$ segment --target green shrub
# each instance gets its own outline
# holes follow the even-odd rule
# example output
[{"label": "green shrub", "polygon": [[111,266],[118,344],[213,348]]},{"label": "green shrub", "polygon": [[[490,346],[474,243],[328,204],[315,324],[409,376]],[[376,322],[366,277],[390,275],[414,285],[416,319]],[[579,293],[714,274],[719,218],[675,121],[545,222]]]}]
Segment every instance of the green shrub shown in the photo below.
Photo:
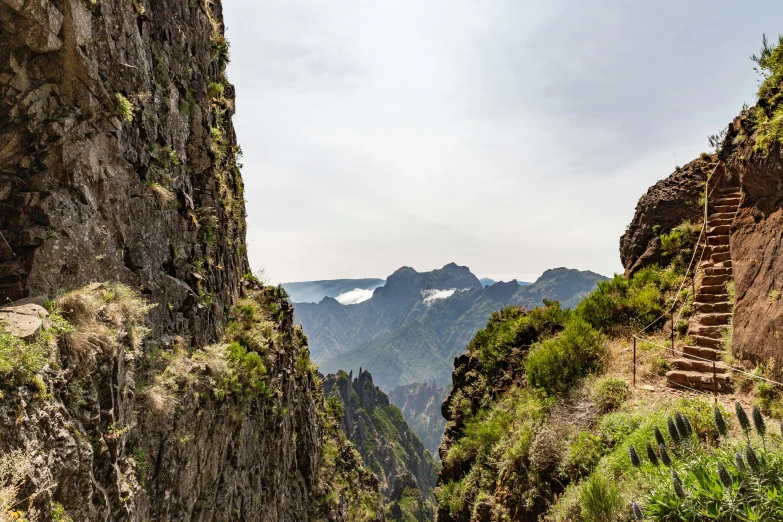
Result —
[{"label": "green shrub", "polygon": [[575,480],[592,472],[605,452],[606,447],[600,437],[587,431],[581,431],[571,444],[568,456],[564,466],[565,473],[571,480]]},{"label": "green shrub", "polygon": [[605,377],[598,380],[594,385],[592,396],[594,401],[603,413],[617,409],[621,404],[627,400],[630,395],[631,391],[625,380],[609,377]]},{"label": "green shrub", "polygon": [[117,102],[117,115],[122,121],[131,122],[133,121],[135,108],[132,102],[125,97],[122,93],[116,93],[115,98]]},{"label": "green shrub", "polygon": [[581,317],[575,316],[570,319],[565,328],[558,337],[544,341],[532,349],[525,363],[529,383],[535,387],[544,389],[551,394],[565,391],[575,384],[578,379],[600,368],[602,357],[605,353],[604,340],[603,336]]},{"label": "green shrub", "polygon": [[624,504],[622,496],[617,486],[614,481],[610,480],[600,473],[594,473],[581,488],[580,497],[581,511],[582,519],[586,522],[603,522],[612,520],[624,509]]},{"label": "green shrub", "polygon": [[[590,293],[576,308],[576,313],[589,322],[593,327],[608,331],[617,331],[643,327],[658,319],[664,310],[665,300],[665,292],[672,290],[679,281],[679,277],[673,269],[663,270],[654,265],[640,270],[629,279],[617,274],[613,279],[599,282],[597,289]],[[662,322],[654,326],[661,326]]]},{"label": "green shrub", "polygon": [[526,347],[540,339],[551,336],[562,330],[565,323],[570,314],[568,310],[561,309],[559,302],[548,302],[545,306],[536,308],[530,311],[525,311],[518,307],[506,307],[492,314],[485,328],[477,333],[468,345],[467,349],[470,354],[478,359],[482,365],[482,372],[490,378],[494,376],[501,364],[505,362],[513,349]]}]

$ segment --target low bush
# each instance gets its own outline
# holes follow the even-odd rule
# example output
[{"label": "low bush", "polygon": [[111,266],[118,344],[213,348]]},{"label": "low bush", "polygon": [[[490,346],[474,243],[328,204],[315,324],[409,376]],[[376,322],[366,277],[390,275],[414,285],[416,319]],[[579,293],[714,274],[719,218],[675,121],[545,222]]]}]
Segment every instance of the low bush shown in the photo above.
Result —
[{"label": "low bush", "polygon": [[[590,293],[576,308],[576,314],[582,317],[594,327],[609,332],[619,333],[626,330],[644,327],[649,325],[662,326],[661,315],[665,309],[666,293],[675,289],[680,277],[673,268],[661,269],[654,265],[640,270],[629,279],[617,274],[613,279],[599,282],[597,289]],[[653,324],[656,320],[660,321],[657,325]]]},{"label": "low bush", "polygon": [[589,477],[586,482],[582,487],[579,495],[581,508],[581,519],[587,522],[604,522],[616,519],[616,516],[624,509],[624,502],[621,494],[615,482],[601,474],[595,473]]},{"label": "low bush", "polygon": [[532,348],[525,364],[528,380],[532,386],[546,390],[550,395],[563,392],[570,388],[580,378],[600,368],[602,358],[605,352],[604,339],[601,333],[596,330],[586,321],[578,316],[574,316],[568,322],[565,328],[558,337],[546,340]]},{"label": "low bush", "polygon": [[593,400],[598,406],[601,411],[605,413],[616,409],[627,400],[631,392],[630,388],[625,380],[608,377],[604,377],[597,380],[593,387],[592,396]]}]

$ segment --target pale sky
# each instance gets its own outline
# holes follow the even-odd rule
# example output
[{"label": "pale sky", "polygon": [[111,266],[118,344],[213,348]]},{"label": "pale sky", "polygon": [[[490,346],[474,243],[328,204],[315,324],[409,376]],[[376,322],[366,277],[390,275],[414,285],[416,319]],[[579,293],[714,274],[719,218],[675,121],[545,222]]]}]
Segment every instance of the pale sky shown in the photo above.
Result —
[{"label": "pale sky", "polygon": [[749,56],[760,48],[762,32],[774,37],[783,30],[783,2],[752,0],[591,0],[223,0],[231,56],[228,77],[237,90],[235,126],[242,149],[247,202],[249,259],[254,270],[263,266],[273,282],[386,276],[405,264],[423,272],[456,261],[481,277],[532,280],[548,268],[564,266],[610,275],[621,270],[617,245],[639,198],[649,186],[708,149],[707,136],[729,123],[745,102],[753,103],[757,81]]}]

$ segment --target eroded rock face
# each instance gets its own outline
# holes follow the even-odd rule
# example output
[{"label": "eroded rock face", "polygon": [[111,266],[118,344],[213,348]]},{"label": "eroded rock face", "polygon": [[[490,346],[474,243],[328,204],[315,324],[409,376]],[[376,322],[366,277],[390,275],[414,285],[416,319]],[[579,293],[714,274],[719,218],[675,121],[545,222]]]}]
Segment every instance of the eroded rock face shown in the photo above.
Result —
[{"label": "eroded rock face", "polygon": [[1,0],[0,9],[0,173],[0,302],[75,288],[91,281],[119,280],[138,288],[159,305],[149,318],[157,333],[177,332],[199,345],[214,337],[238,288],[238,280],[246,271],[242,182],[235,160],[237,149],[232,123],[233,88],[226,80],[220,3],[149,0],[128,1],[114,0]]},{"label": "eroded rock face", "polygon": [[[381,492],[390,500],[399,500],[400,491],[412,480],[425,498],[431,497],[436,479],[435,463],[421,441],[406,423],[399,409],[389,403],[389,397],[373,384],[371,373],[360,370],[358,377],[354,378],[352,372],[348,374],[343,371],[326,376],[324,380],[324,395],[338,397],[344,406],[342,429],[350,441],[354,443],[368,468],[375,472],[379,479]],[[398,485],[397,499],[394,495],[395,482],[399,476],[403,486]]]},{"label": "eroded rock face", "polygon": [[[736,356],[766,365],[773,358],[778,369],[783,365],[783,302],[780,297],[783,292],[783,256],[780,251],[783,238],[783,155],[779,145],[773,144],[766,154],[754,150],[755,138],[752,117],[745,113],[731,123],[722,157],[727,165],[728,174],[739,182],[744,195],[740,208],[731,230],[731,253],[735,285],[735,295],[732,348]],[[742,140],[740,134],[751,137]]]},{"label": "eroded rock face", "polygon": [[639,200],[633,219],[620,240],[620,255],[627,277],[642,267],[661,262],[663,254],[660,243],[659,236],[687,220],[695,222],[699,220],[704,210],[698,203],[704,188],[705,181],[715,166],[711,157],[710,161],[698,159],[673,172],[670,176],[653,185]]}]

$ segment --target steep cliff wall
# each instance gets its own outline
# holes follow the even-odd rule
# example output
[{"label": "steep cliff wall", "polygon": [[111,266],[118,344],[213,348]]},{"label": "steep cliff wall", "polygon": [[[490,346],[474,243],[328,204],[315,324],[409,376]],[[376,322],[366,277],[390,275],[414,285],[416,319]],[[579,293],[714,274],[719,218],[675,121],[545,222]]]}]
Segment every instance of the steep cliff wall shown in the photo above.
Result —
[{"label": "steep cliff wall", "polygon": [[[2,497],[14,496],[13,509],[42,520],[65,520],[54,516],[59,509],[75,520],[144,520],[379,521],[384,519],[377,478],[363,467],[359,456],[339,430],[333,413],[327,408],[301,329],[294,327],[292,309],[284,294],[275,288],[247,287],[246,296],[234,305],[225,342],[188,352],[181,346],[142,345],[144,312],[149,308],[124,286],[96,284],[63,296],[58,303],[62,318],[53,313],[39,339],[10,352],[8,336],[0,338],[0,353],[12,360],[10,368],[0,364],[0,519],[7,515]],[[10,463],[21,463],[25,473],[16,482],[5,475]],[[43,354],[38,367],[30,367],[30,353]]]},{"label": "steep cliff wall", "polygon": [[777,138],[764,145],[770,131],[763,122],[779,110],[781,87],[777,87],[759,100],[758,105],[745,111],[733,121],[729,128],[721,157],[727,167],[727,174],[739,183],[743,193],[742,203],[731,230],[731,250],[735,284],[734,326],[732,347],[736,356],[765,364],[773,358],[779,370],[783,362],[783,305],[779,299],[783,288],[783,256],[779,255],[783,234],[783,150]]},{"label": "steep cliff wall", "polygon": [[343,430],[351,441],[355,444],[369,467],[378,474],[382,491],[388,495],[392,490],[394,478],[408,471],[413,474],[425,496],[429,496],[435,484],[437,469],[431,455],[427,453],[421,441],[406,423],[399,409],[389,403],[389,397],[373,384],[370,372],[362,371],[354,380],[353,376],[342,371],[327,376],[324,381],[324,392],[326,396],[338,396],[346,408],[342,420]]},{"label": "steep cliff wall", "polygon": [[215,337],[246,270],[243,189],[236,161],[238,151],[232,125],[233,88],[223,75],[229,51],[223,33],[220,1],[104,0],[1,0],[0,15],[0,234],[0,302],[74,288],[90,281],[119,280],[138,288],[159,307],[151,311],[151,323],[158,332],[177,332],[200,344]]}]

